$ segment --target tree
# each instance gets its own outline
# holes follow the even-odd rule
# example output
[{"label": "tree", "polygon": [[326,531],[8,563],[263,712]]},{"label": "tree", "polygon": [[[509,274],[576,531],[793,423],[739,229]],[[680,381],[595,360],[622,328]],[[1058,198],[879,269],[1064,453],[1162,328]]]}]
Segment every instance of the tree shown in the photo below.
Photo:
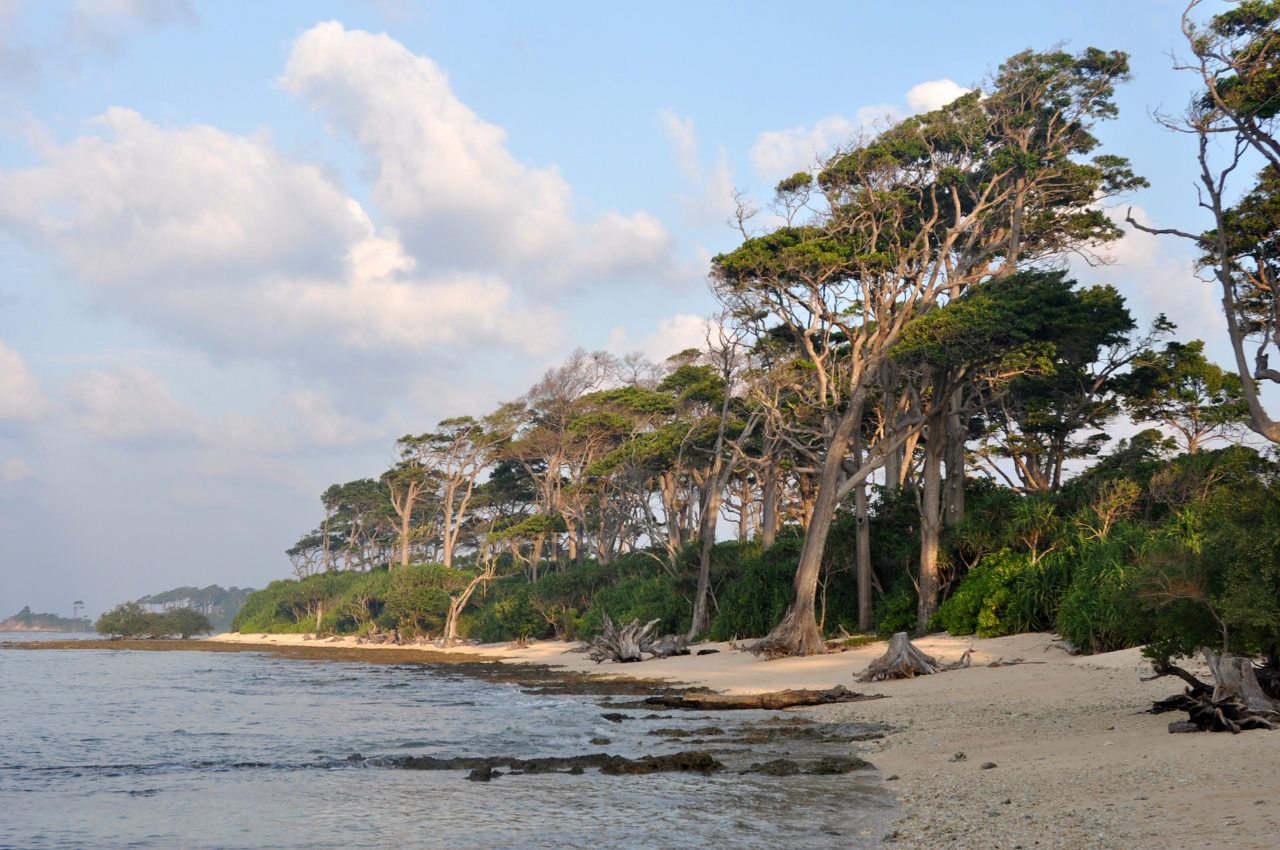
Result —
[{"label": "tree", "polygon": [[757,648],[769,654],[807,654],[825,649],[815,618],[816,591],[825,542],[837,504],[925,425],[922,413],[882,415],[885,428],[863,456],[845,468],[855,430],[861,426],[891,352],[909,323],[994,273],[1011,274],[1020,264],[1069,251],[1084,251],[1120,234],[1096,205],[1097,199],[1142,184],[1122,158],[1103,155],[1081,162],[1096,146],[1091,124],[1114,115],[1113,86],[1129,72],[1125,55],[1090,49],[1079,55],[1024,52],[1003,63],[987,92],[971,92],[939,110],[905,120],[868,143],[833,157],[814,181],[802,173],[779,184],[778,203],[786,224],[764,235],[747,237],[741,248],[713,260],[712,282],[719,299],[760,339],[775,326],[783,326],[796,346],[793,390],[804,407],[818,413],[820,456],[813,507],[787,615]]},{"label": "tree", "polygon": [[190,607],[182,607],[169,610],[163,616],[167,633],[177,634],[185,639],[197,634],[208,634],[214,630],[213,624],[205,614]]},{"label": "tree", "polygon": [[1162,351],[1145,350],[1137,355],[1132,369],[1116,383],[1125,412],[1135,421],[1162,425],[1177,431],[1182,447],[1189,453],[1196,453],[1207,443],[1230,438],[1239,432],[1250,416],[1239,377],[1235,372],[1227,373],[1203,356],[1203,341],[1195,340],[1189,343],[1169,342]]},{"label": "tree", "polygon": [[[1165,127],[1197,137],[1199,206],[1210,214],[1211,228],[1201,233],[1146,226],[1127,216],[1128,223],[1148,233],[1179,236],[1192,242],[1202,254],[1198,265],[1218,284],[1241,391],[1249,413],[1248,427],[1269,441],[1280,442],[1280,426],[1264,408],[1254,379],[1280,383],[1280,372],[1269,367],[1270,347],[1280,348],[1280,243],[1275,236],[1280,230],[1280,143],[1274,134],[1280,111],[1280,0],[1247,0],[1211,18],[1203,28],[1191,19],[1204,0],[1193,0],[1182,15],[1182,29],[1192,53],[1191,61],[1176,66],[1196,74],[1201,89],[1187,112],[1179,117],[1159,116]],[[1254,184],[1233,207],[1230,201],[1239,190],[1237,174],[1262,165]]]}]

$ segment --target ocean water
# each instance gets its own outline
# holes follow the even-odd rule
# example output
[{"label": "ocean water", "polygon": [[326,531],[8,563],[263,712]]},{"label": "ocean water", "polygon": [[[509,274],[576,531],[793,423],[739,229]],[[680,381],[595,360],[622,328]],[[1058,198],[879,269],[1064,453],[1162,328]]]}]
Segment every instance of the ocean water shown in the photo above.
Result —
[{"label": "ocean water", "polygon": [[[288,659],[257,653],[147,652],[120,650],[0,650],[0,848],[21,848],[623,847],[852,848],[877,846],[894,804],[874,771],[832,776],[659,773],[641,776],[543,774],[505,775],[486,783],[468,781],[466,771],[419,771],[374,766],[389,756],[562,756],[606,752],[633,758],[694,748],[650,732],[759,722],[766,712],[734,712],[732,717],[683,712],[647,719],[648,710],[628,709],[623,723],[606,720],[598,697],[529,695],[516,686],[459,677],[428,665],[381,665]],[[787,753],[793,745],[781,740],[722,761],[764,760]],[[835,754],[852,755],[851,745],[823,745]],[[33,639],[30,634],[0,633],[0,641]]]}]

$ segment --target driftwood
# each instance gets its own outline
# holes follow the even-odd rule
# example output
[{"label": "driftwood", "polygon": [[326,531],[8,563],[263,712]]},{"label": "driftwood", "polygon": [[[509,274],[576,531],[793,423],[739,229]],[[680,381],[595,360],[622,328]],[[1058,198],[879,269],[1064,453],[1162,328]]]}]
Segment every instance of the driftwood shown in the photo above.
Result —
[{"label": "driftwood", "polygon": [[656,618],[642,627],[637,619],[633,619],[631,623],[617,627],[606,612],[602,616],[602,633],[592,641],[592,647],[587,656],[597,663],[608,660],[621,663],[641,661],[643,652],[652,651],[654,640],[648,633],[659,622]]},{"label": "driftwood", "polygon": [[689,655],[688,641],[685,635],[668,634],[653,642],[651,648],[645,651],[651,652],[656,658],[665,658],[675,655]]},{"label": "driftwood", "polygon": [[644,701],[647,705],[694,710],[781,709],[797,706],[807,706],[880,699],[884,695],[867,695],[851,691],[840,684],[832,688],[823,690],[787,690],[747,695],[733,695],[693,693],[651,696]]},{"label": "driftwood", "polygon": [[967,650],[959,661],[949,664],[944,664],[922,652],[912,645],[906,632],[898,632],[892,636],[887,651],[881,656],[870,663],[865,671],[856,680],[860,682],[870,682],[890,679],[913,678],[918,675],[926,675],[968,667],[972,650]]},{"label": "driftwood", "polygon": [[1181,695],[1154,702],[1151,712],[1186,711],[1190,722],[1176,721],[1170,724],[1170,732],[1202,730],[1238,732],[1255,728],[1273,729],[1280,728],[1280,701],[1267,693],[1259,682],[1251,659],[1226,653],[1219,655],[1207,649],[1201,649],[1214,680],[1212,687],[1187,671],[1172,664],[1156,664],[1154,679],[1166,675],[1174,675],[1186,681],[1189,687]]},{"label": "driftwood", "polygon": [[602,616],[602,633],[592,641],[588,650],[588,657],[598,663],[609,660],[617,662],[637,662],[642,660],[644,654],[661,659],[675,655],[689,655],[688,642],[684,636],[671,634],[657,638],[648,633],[659,621],[654,619],[642,627],[637,618],[628,624],[617,626],[605,612]]}]

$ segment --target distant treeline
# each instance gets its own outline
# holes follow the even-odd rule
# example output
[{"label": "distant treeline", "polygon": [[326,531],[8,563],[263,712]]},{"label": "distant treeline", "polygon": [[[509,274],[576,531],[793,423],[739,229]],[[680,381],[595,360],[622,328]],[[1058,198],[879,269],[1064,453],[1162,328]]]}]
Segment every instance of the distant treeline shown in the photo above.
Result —
[{"label": "distant treeline", "polygon": [[24,606],[22,610],[0,622],[0,631],[43,631],[66,632],[92,632],[92,622],[86,617],[67,618],[51,613],[33,613],[28,606]]},{"label": "distant treeline", "polygon": [[[1274,654],[1280,641],[1280,466],[1248,448],[1238,447],[1167,457],[1167,445],[1152,432],[1139,435],[1055,492],[1028,496],[979,478],[970,482],[965,519],[948,529],[939,558],[951,580],[931,627],[982,637],[1053,628],[1083,651],[1106,651],[1150,642],[1164,657],[1205,645]],[[698,545],[690,544],[676,557],[674,569],[656,568],[658,550],[627,554],[605,565],[596,560],[543,562],[535,581],[509,556],[497,577],[460,618],[459,635],[488,642],[522,637],[576,639],[595,635],[604,611],[614,619],[658,620],[661,632],[687,631],[697,579]],[[281,580],[251,595],[232,626],[242,632],[315,632],[340,633],[400,630],[402,637],[441,635],[450,605],[476,573],[475,567],[414,564],[359,571],[329,571],[298,580]],[[712,555],[713,639],[762,637],[786,612],[802,541],[799,526],[787,526],[766,552],[759,538],[718,543]],[[917,610],[913,567],[919,557],[918,512],[910,491],[881,492],[869,516],[876,590],[875,627],[882,633],[913,629]],[[858,614],[853,552],[856,517],[842,512],[831,531],[820,581],[819,622],[828,638],[856,630]]]},{"label": "distant treeline", "polygon": [[253,589],[233,587],[225,589],[217,585],[211,585],[203,588],[185,586],[139,598],[136,602],[149,609],[171,610],[177,608],[190,608],[208,617],[214,632],[228,631],[235,616]]}]

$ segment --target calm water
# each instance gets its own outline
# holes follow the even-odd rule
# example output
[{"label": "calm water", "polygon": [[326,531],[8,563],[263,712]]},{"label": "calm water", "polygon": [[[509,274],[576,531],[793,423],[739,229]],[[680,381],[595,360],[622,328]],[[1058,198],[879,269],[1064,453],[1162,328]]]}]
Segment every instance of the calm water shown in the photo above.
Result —
[{"label": "calm water", "polygon": [[[605,721],[594,697],[524,695],[518,687],[447,676],[424,665],[384,666],[284,659],[249,653],[0,650],[0,847],[41,848],[145,847],[236,848],[423,847],[874,847],[893,804],[872,772],[831,777],[667,774],[613,777],[596,773],[502,776],[489,783],[470,782],[463,771],[415,771],[372,767],[348,757],[398,755],[534,757],[608,752],[630,757],[689,748],[646,734],[656,728],[726,726],[766,716],[728,718],[686,713],[664,719],[644,719],[645,711],[629,711],[625,723]],[[31,634],[0,633],[0,640],[31,640]]]}]

